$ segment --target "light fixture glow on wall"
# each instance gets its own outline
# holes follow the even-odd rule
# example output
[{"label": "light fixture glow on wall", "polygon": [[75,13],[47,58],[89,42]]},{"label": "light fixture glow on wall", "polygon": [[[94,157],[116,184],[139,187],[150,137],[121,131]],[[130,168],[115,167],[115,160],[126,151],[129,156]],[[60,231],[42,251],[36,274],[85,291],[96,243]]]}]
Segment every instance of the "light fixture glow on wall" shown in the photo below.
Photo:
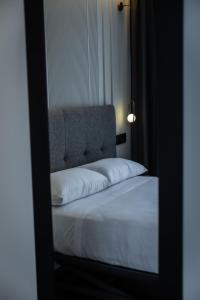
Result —
[{"label": "light fixture glow on wall", "polygon": [[130,123],[132,123],[136,122],[135,106],[135,105],[134,101],[131,101],[131,110],[127,117],[127,121]]}]

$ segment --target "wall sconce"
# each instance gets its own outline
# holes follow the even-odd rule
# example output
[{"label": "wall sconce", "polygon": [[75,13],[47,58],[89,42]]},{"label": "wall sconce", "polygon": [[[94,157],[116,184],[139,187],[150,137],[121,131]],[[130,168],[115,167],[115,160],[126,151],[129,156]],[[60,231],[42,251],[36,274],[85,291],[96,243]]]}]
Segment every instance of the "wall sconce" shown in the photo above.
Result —
[{"label": "wall sconce", "polygon": [[123,1],[121,1],[118,5],[118,9],[119,11],[123,11],[124,7],[130,7],[129,1],[125,0]]},{"label": "wall sconce", "polygon": [[135,122],[136,122],[135,106],[135,105],[134,101],[131,101],[131,110],[127,117],[127,121],[131,124]]},{"label": "wall sconce", "polygon": [[134,123],[136,121],[136,117],[135,114],[131,113],[127,116],[128,123],[129,122],[130,123]]}]

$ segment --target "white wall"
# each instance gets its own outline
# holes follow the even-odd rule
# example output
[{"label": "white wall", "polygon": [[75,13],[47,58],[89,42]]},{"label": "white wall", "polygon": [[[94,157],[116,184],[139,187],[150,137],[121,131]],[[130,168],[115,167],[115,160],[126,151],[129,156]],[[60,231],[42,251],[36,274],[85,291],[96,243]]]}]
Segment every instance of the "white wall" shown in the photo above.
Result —
[{"label": "white wall", "polygon": [[31,174],[30,147],[27,86],[26,63],[25,44],[24,21],[23,0],[1,0],[0,3],[0,300],[37,300],[36,282],[35,253],[33,222],[32,187]]},{"label": "white wall", "polygon": [[199,172],[200,168],[200,29],[200,0],[185,0],[184,15],[184,275],[184,300],[200,300],[200,176]]},{"label": "white wall", "polygon": [[130,157],[130,129],[126,119],[129,108],[130,98],[130,30],[130,9],[126,8],[121,14],[117,8],[118,0],[45,0],[45,14],[46,36],[47,60],[49,107],[68,106],[82,106],[93,105],[114,104],[116,109],[117,127],[117,133],[127,132],[128,142],[124,145],[118,146],[118,155],[124,157]]}]

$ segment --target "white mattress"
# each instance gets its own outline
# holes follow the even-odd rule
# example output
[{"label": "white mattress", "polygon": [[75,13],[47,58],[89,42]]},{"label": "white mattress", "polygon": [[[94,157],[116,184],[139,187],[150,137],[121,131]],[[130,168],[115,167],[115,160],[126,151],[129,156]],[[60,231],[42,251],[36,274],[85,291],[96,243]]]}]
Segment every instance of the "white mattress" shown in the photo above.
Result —
[{"label": "white mattress", "polygon": [[99,193],[73,202],[64,206],[53,209],[53,221],[54,243],[55,250],[63,254],[87,258],[111,264],[149,272],[158,273],[158,178],[152,177],[139,176],[130,179],[113,186]]}]

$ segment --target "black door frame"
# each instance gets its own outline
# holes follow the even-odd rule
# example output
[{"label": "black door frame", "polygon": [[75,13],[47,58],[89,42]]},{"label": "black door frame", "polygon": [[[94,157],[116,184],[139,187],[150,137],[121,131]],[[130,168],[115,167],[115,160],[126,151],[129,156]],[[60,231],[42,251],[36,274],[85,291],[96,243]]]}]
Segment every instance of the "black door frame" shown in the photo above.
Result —
[{"label": "black door frame", "polygon": [[[160,168],[160,207],[159,211],[160,235],[159,257],[160,261],[160,299],[167,299],[182,300],[182,288],[183,228],[183,206],[182,202],[183,180],[183,100],[183,0],[179,0],[172,2],[158,0],[158,34],[159,98],[161,104],[159,110],[160,121],[159,130],[160,156],[159,160]],[[34,219],[35,223],[35,234],[38,300],[53,299],[53,257],[52,222],[50,196],[50,177],[48,130],[48,116],[46,70],[45,45],[44,14],[43,1],[32,2],[28,0],[24,0],[26,35],[28,80],[30,121],[32,164]]]}]

